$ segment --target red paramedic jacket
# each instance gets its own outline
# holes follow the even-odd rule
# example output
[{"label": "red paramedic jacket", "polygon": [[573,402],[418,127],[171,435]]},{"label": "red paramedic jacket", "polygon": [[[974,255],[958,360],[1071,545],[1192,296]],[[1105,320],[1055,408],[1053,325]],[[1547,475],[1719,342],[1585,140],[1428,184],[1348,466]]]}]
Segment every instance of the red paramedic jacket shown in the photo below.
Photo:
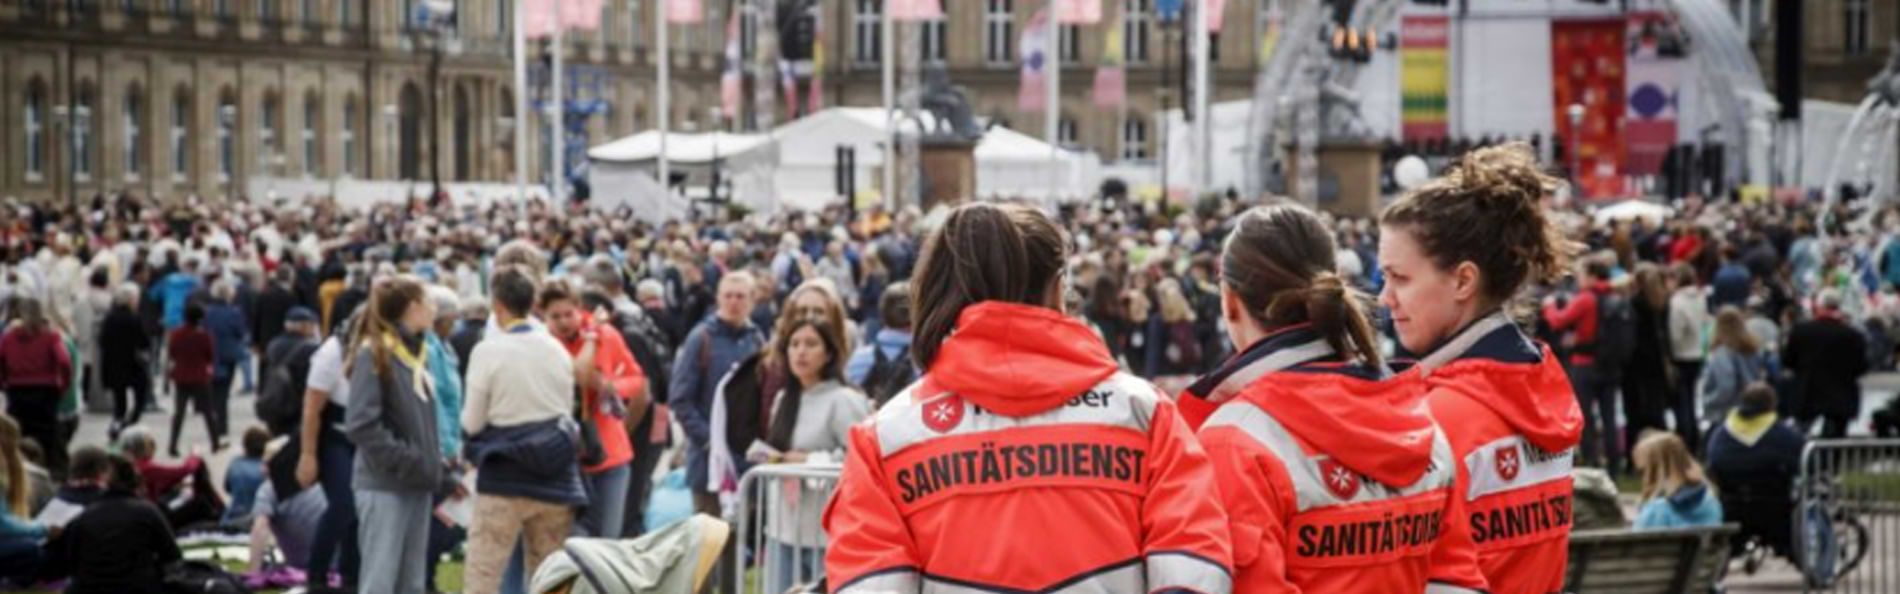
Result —
[{"label": "red paramedic jacket", "polygon": [[1206,455],[1172,406],[1149,383],[1120,372],[1101,340],[1082,324],[1046,308],[988,302],[966,308],[927,373],[852,432],[840,485],[825,514],[827,580],[833,593],[1113,592],[1227,594],[1231,589],[1226,519],[1211,485],[1215,479]]},{"label": "red paramedic jacket", "polygon": [[1483,591],[1484,583],[1473,560],[1461,574],[1431,585],[1433,554],[1446,549],[1469,549],[1469,544],[1445,538],[1459,510],[1451,446],[1428,414],[1422,381],[1413,373],[1391,376],[1382,369],[1344,363],[1309,328],[1295,327],[1264,338],[1183,394],[1183,408],[1216,406],[1198,432],[1215,465],[1217,481],[1228,514],[1235,553],[1236,593],[1338,592],[1412,594],[1455,586],[1451,591]]},{"label": "red paramedic jacket", "polygon": [[1428,386],[1428,399],[1435,417],[1446,422],[1442,425],[1460,462],[1457,466],[1467,516],[1454,523],[1454,532],[1474,544],[1478,562],[1493,594],[1545,594],[1563,591],[1572,514],[1572,461],[1582,430],[1582,415],[1564,370],[1549,349],[1538,346],[1501,315],[1493,315],[1475,323],[1424,360],[1419,369]]}]

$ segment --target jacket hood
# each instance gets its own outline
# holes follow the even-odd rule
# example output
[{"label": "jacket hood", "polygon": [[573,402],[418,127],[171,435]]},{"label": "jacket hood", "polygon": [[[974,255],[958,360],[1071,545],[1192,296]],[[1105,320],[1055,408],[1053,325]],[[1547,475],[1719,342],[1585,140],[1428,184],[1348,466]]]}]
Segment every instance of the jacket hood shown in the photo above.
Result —
[{"label": "jacket hood", "polygon": [[1265,389],[1272,392],[1252,400],[1299,438],[1346,467],[1388,486],[1412,485],[1429,470],[1436,427],[1430,415],[1423,386],[1417,374],[1411,373],[1381,378],[1382,370],[1346,363],[1312,363],[1258,380],[1248,391]]},{"label": "jacket hood", "polygon": [[1680,513],[1689,513],[1701,506],[1708,491],[1707,487],[1703,485],[1689,485],[1681,488],[1667,497],[1668,503]]},{"label": "jacket hood", "polygon": [[955,331],[943,341],[925,377],[921,394],[951,391],[993,412],[1009,416],[1026,416],[1050,410],[1105,380],[1119,370],[1103,341],[1085,325],[1048,308],[992,301],[969,306],[961,312]]},{"label": "jacket hood", "polygon": [[[1494,412],[1512,428],[1543,451],[1560,452],[1576,446],[1582,437],[1583,418],[1569,380],[1557,358],[1548,348],[1534,345],[1514,326],[1506,325],[1492,330],[1463,355],[1428,373],[1425,378],[1432,390],[1446,390],[1464,395]],[[1541,354],[1536,361],[1526,362],[1512,353],[1527,348],[1534,349]]]}]

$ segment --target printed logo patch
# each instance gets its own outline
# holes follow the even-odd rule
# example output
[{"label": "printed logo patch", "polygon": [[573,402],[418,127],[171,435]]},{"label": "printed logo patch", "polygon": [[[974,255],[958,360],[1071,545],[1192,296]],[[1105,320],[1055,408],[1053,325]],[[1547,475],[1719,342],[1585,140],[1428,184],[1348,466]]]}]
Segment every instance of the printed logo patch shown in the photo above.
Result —
[{"label": "printed logo patch", "polygon": [[1319,462],[1319,468],[1323,482],[1329,491],[1341,500],[1350,500],[1357,494],[1360,488],[1360,480],[1357,473],[1329,458]]},{"label": "printed logo patch", "polygon": [[1506,481],[1514,480],[1518,475],[1522,465],[1519,448],[1514,444],[1501,446],[1495,453],[1495,468],[1499,476]]},{"label": "printed logo patch", "polygon": [[964,405],[962,397],[953,394],[946,394],[932,401],[925,403],[921,408],[922,421],[926,427],[938,433],[944,433],[956,428],[964,417]]}]

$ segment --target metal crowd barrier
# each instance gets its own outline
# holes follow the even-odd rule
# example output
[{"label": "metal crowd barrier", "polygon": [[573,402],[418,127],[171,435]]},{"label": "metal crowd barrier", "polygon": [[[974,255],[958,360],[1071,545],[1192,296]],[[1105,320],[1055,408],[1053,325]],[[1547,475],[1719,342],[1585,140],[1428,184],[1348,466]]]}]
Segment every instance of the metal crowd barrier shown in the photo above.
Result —
[{"label": "metal crowd barrier", "polygon": [[[784,594],[785,590],[772,590],[775,581],[787,581],[792,588],[802,588],[818,582],[824,577],[823,552],[827,542],[820,519],[837,487],[842,465],[773,464],[756,466],[745,473],[739,484],[739,497],[732,520],[736,537],[728,570],[733,572],[739,594]],[[754,570],[752,580],[747,580],[748,570]],[[777,576],[790,576],[789,581]]]},{"label": "metal crowd barrier", "polygon": [[1900,593],[1900,439],[1861,439],[1814,440],[1805,447],[1795,488],[1792,537],[1807,592],[1887,594]]}]

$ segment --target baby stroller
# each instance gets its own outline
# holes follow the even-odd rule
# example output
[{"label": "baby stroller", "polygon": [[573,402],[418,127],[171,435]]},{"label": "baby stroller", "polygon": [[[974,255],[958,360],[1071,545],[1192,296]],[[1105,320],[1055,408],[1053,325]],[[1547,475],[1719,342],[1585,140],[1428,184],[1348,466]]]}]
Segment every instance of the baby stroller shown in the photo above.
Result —
[{"label": "baby stroller", "polygon": [[569,538],[562,549],[551,555],[542,563],[530,582],[533,594],[690,594],[699,591],[711,573],[730,534],[730,525],[720,520],[702,513],[634,539],[618,540],[587,538]]}]

